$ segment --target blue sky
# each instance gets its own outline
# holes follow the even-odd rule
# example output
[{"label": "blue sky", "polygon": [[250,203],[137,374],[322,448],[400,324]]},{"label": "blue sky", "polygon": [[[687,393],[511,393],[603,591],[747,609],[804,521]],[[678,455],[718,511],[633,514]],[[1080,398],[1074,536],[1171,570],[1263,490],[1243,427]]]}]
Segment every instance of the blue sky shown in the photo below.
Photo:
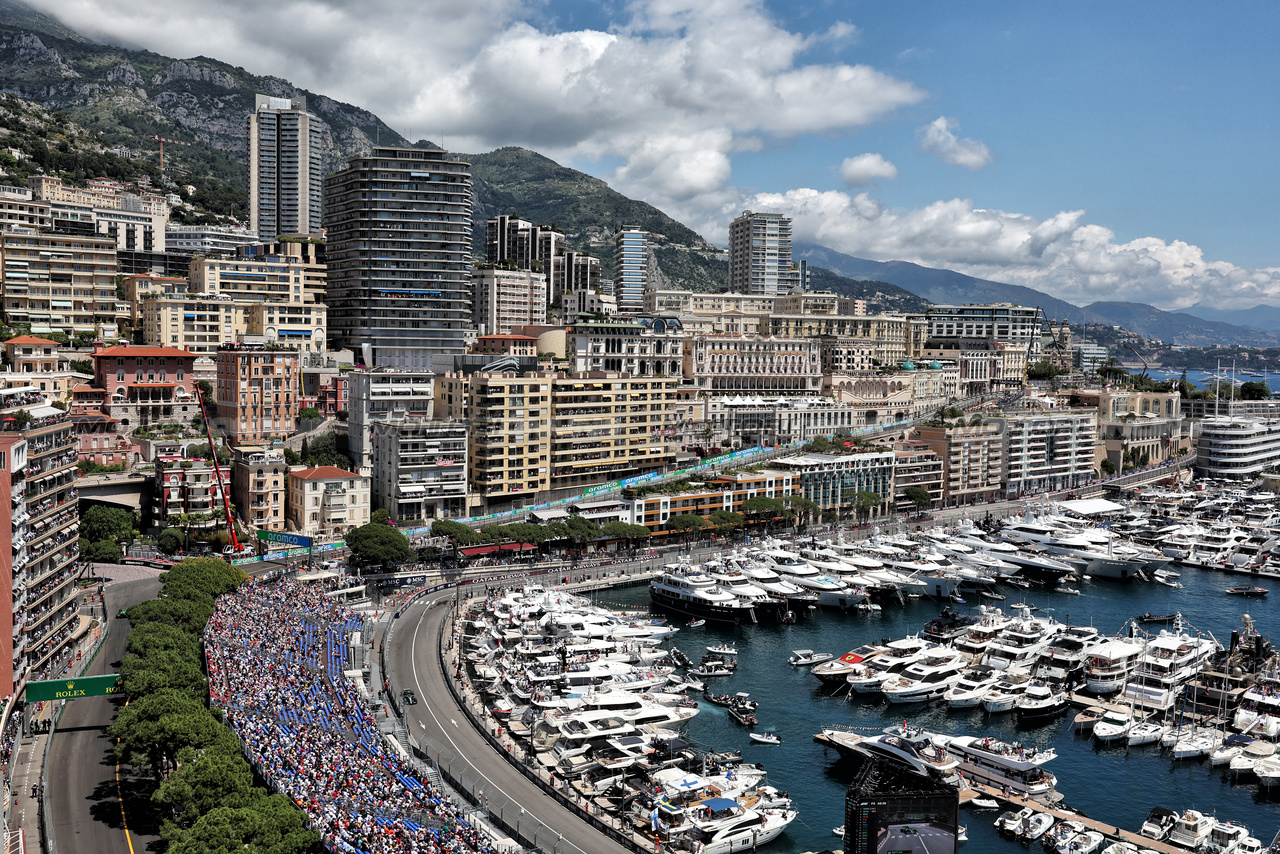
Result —
[{"label": "blue sky", "polygon": [[770,0],[633,0],[626,2],[507,0],[301,0],[279,7],[239,0],[36,0],[35,4],[94,37],[180,56],[208,55],[367,107],[401,130],[443,128],[450,147],[472,152],[519,144],[598,175],[630,195],[646,199],[719,242],[739,209],[778,209],[793,216],[797,236],[861,257],[908,260],[1036,287],[1077,303],[1119,298],[1174,308],[1200,303],[1237,308],[1280,301],[1277,231],[1278,6],[1261,3],[787,3]]}]

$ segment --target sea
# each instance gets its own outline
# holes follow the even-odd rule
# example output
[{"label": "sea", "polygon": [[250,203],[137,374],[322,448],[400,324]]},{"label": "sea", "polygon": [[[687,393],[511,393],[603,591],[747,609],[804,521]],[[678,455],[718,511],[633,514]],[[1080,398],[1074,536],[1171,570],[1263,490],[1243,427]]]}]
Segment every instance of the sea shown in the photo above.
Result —
[{"label": "sea", "polygon": [[[763,850],[777,854],[842,850],[832,830],[843,823],[844,794],[858,766],[812,740],[825,725],[838,724],[873,735],[904,720],[944,734],[992,735],[1055,750],[1057,757],[1045,766],[1055,774],[1066,805],[1100,821],[1137,832],[1151,808],[1193,809],[1244,824],[1266,845],[1280,829],[1280,786],[1268,793],[1253,782],[1234,782],[1222,766],[1212,769],[1207,758],[1175,761],[1157,745],[1131,748],[1122,745],[1102,747],[1072,732],[1074,711],[1043,727],[1019,728],[1012,714],[989,715],[982,710],[950,711],[945,703],[891,706],[879,698],[849,700],[823,687],[807,668],[790,667],[787,660],[793,650],[808,649],[840,655],[863,644],[914,634],[942,609],[938,603],[923,599],[902,605],[886,603],[880,616],[817,609],[795,625],[768,624],[681,629],[671,642],[697,661],[708,646],[727,641],[737,645],[739,666],[732,676],[705,680],[716,693],[748,692],[759,702],[757,731],[773,730],[782,738],[780,746],[759,745],[719,707],[699,700],[701,712],[686,725],[685,737],[700,749],[741,750],[746,761],[764,764],[771,784],[789,793],[800,815],[783,836]],[[1241,598],[1225,592],[1239,577],[1206,570],[1179,568],[1183,589],[1142,582],[1080,581],[1078,596],[1037,589],[1008,588],[1006,601],[986,603],[1001,607],[1020,600],[1041,607],[1040,613],[1068,623],[1094,625],[1105,634],[1118,634],[1133,615],[1181,613],[1195,630],[1212,633],[1225,646],[1248,612],[1263,635],[1280,643],[1280,611],[1275,600]],[[976,852],[1014,850],[1018,845],[999,836],[992,825],[998,811],[961,808],[960,822],[968,828],[968,841],[961,849]],[[598,604],[648,607],[648,586],[601,591]],[[976,609],[976,596],[967,605],[950,605],[957,610]]]},{"label": "sea", "polygon": [[[1232,376],[1231,370],[1228,365],[1221,372],[1207,371],[1187,371],[1187,380],[1200,389],[1212,389],[1216,383],[1225,386],[1230,383]],[[1236,383],[1251,382],[1265,382],[1274,390],[1280,387],[1280,374],[1273,372],[1247,371],[1238,367],[1233,377]],[[1147,374],[1156,381],[1178,380],[1182,374],[1182,369],[1152,369]]]}]

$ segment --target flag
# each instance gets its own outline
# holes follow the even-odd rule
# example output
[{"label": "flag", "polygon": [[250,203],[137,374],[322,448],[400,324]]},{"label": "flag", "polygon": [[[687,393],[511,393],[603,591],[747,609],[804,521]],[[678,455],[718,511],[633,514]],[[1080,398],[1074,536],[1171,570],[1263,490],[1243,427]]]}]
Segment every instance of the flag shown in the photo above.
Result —
[{"label": "flag", "polygon": [[651,814],[651,825],[652,829],[655,833],[658,831],[659,821],[659,813],[656,805]]}]

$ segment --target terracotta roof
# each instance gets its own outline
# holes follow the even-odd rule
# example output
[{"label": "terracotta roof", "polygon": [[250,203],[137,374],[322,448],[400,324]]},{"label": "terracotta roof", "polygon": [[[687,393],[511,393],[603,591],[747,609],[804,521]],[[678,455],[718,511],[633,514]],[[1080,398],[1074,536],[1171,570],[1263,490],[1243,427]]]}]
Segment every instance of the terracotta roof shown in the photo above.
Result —
[{"label": "terracotta roof", "polygon": [[303,470],[291,471],[289,476],[302,480],[332,479],[343,478],[356,478],[360,476],[355,473],[333,466],[320,466]]},{"label": "terracotta roof", "polygon": [[95,392],[102,394],[106,393],[105,389],[94,387],[88,384],[81,384],[72,388],[70,392],[74,393]]},{"label": "terracotta roof", "polygon": [[47,339],[26,335],[20,335],[5,341],[6,344],[28,344],[51,345],[56,347],[61,346],[58,342]]},{"label": "terracotta roof", "polygon": [[126,346],[111,347],[91,354],[94,358],[103,357],[166,357],[195,358],[196,354],[177,348],[149,346]]}]

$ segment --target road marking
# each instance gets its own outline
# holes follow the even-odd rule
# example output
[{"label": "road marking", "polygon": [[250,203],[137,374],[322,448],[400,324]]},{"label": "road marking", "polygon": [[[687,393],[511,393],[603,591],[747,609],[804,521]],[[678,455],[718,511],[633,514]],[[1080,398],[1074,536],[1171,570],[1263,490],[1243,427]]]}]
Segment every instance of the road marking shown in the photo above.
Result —
[{"label": "road marking", "polygon": [[[130,854],[135,854],[127,822],[127,816],[125,811],[120,780],[120,765],[117,761],[115,768],[115,774],[117,786],[117,791],[122,817],[122,821],[128,847]],[[126,706],[130,703],[127,699]],[[118,744],[121,739],[117,739]]]}]

